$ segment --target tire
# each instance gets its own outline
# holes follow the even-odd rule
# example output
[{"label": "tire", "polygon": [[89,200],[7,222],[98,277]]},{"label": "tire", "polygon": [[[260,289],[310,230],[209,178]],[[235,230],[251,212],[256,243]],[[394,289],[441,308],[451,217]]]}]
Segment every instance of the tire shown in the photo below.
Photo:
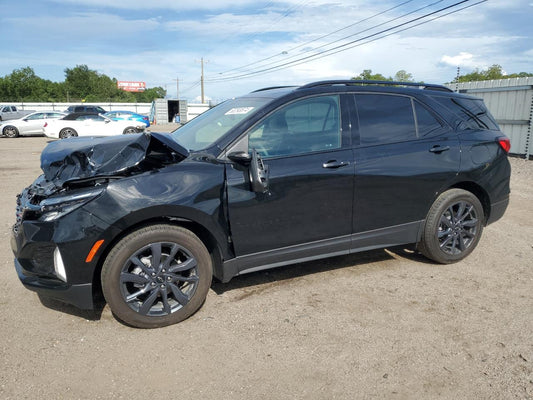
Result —
[{"label": "tire", "polygon": [[484,210],[479,200],[473,193],[460,189],[450,189],[439,196],[432,205],[427,216],[421,241],[418,249],[428,258],[443,264],[453,263],[461,260],[470,254],[476,247],[481,237],[484,223]]},{"label": "tire", "polygon": [[63,128],[59,133],[59,137],[60,139],[64,139],[72,137],[77,137],[78,135],[76,131],[72,128]]},{"label": "tire", "polygon": [[14,126],[5,126],[2,132],[3,134],[3,135],[9,138],[16,138],[19,136],[19,132],[17,128]]},{"label": "tire", "polygon": [[[212,281],[212,260],[208,251],[199,238],[190,231],[177,226],[162,224],[142,228],[126,236],[115,245],[106,258],[101,273],[103,294],[114,315],[128,325],[139,328],[155,328],[177,323],[189,317],[201,307],[205,300]],[[152,265],[155,258],[157,265]]]},{"label": "tire", "polygon": [[124,129],[123,134],[131,134],[138,133],[137,129],[134,127],[130,127],[132,126],[128,127]]}]

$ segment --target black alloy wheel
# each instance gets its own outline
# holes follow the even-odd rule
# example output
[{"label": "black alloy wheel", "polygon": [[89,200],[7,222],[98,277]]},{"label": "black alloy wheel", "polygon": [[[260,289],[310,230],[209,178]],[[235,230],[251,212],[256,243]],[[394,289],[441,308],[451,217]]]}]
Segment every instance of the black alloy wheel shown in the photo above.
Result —
[{"label": "black alloy wheel", "polygon": [[136,231],[122,239],[112,250],[105,261],[102,271],[102,285],[105,297],[115,315],[129,325],[141,328],[150,328],[168,325],[182,321],[191,315],[203,304],[211,283],[212,275],[212,266],[211,257],[204,245],[193,233],[180,227],[169,225],[154,225]]},{"label": "black alloy wheel", "polygon": [[439,196],[432,206],[427,216],[422,240],[419,244],[420,251],[427,257],[440,263],[451,263],[461,260],[473,251],[480,239],[484,223],[484,214],[482,206],[477,197],[470,192],[460,189],[450,189]]}]

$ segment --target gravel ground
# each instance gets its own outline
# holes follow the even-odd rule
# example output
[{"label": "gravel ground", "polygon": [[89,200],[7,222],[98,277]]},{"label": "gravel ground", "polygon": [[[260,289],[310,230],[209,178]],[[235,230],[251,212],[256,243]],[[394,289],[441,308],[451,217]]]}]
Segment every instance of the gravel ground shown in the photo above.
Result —
[{"label": "gravel ground", "polygon": [[[217,399],[533,399],[533,161],[511,158],[513,168],[511,205],[503,219],[485,229],[480,245],[470,257],[454,265],[436,265],[413,253],[380,250],[296,265],[234,278],[229,284],[214,284],[202,309],[184,323],[156,330],[131,329],[115,321],[107,306],[98,312],[87,312],[40,297],[22,287],[15,273],[9,241],[14,215],[15,195],[39,174],[39,155],[48,140],[36,137],[12,139],[0,138],[1,220],[0,265],[4,276],[0,291],[0,399],[144,399],[148,397],[184,397]],[[152,130],[170,130],[170,126],[155,126]]]}]

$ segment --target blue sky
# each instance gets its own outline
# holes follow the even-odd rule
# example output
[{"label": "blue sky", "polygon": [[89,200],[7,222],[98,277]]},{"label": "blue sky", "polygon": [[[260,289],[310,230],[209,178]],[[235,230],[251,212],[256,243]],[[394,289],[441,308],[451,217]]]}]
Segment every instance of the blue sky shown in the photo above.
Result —
[{"label": "blue sky", "polygon": [[[161,86],[167,89],[170,98],[176,96],[176,79],[179,79],[180,97],[192,101],[200,95],[200,59],[204,58],[205,96],[216,101],[243,94],[261,87],[298,84],[324,79],[347,79],[367,69],[390,76],[403,69],[411,73],[418,80],[441,84],[453,79],[459,65],[463,74],[498,63],[508,72],[533,72],[533,0],[491,0],[475,5],[480,0],[471,0],[423,19],[424,15],[452,5],[460,0],[413,0],[409,1],[361,0],[276,0],[196,1],[164,0],[0,0],[0,35],[3,39],[0,49],[0,76],[8,75],[15,69],[31,66],[39,77],[55,81],[64,81],[64,70],[82,64],[118,80],[146,81],[148,87]],[[428,20],[473,4],[473,6],[432,21]],[[397,31],[427,21],[422,25],[402,31]]]}]

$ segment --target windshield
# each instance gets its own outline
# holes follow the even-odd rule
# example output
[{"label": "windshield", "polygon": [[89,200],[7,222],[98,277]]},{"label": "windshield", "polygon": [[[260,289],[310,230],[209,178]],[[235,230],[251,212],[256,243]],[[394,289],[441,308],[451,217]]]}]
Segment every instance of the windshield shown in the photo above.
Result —
[{"label": "windshield", "polygon": [[249,98],[245,97],[236,99],[229,100],[201,114],[186,124],[171,133],[172,138],[179,144],[190,151],[196,151],[208,148],[244,119],[249,117],[259,110],[263,106],[273,99],[267,98]]}]

